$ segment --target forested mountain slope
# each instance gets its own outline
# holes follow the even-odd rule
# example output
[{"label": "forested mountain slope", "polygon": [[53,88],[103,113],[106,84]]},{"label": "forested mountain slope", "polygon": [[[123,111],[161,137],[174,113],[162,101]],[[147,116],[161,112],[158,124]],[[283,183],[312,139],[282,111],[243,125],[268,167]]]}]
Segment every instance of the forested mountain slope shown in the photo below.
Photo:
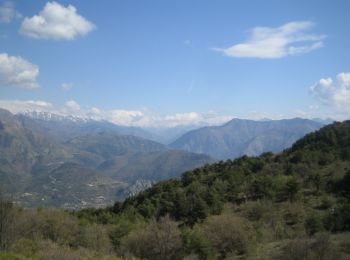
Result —
[{"label": "forested mountain slope", "polygon": [[[118,257],[141,259],[248,259],[256,260],[267,259],[301,259],[310,260],[331,259],[344,260],[350,257],[350,121],[329,125],[299,140],[290,148],[279,154],[266,153],[258,157],[250,157],[244,156],[233,161],[229,160],[208,165],[184,173],[181,179],[162,181],[141,193],[122,202],[117,202],[113,207],[66,212],[61,210],[43,209],[38,210],[22,209],[0,200],[1,223],[8,223],[1,226],[0,247],[9,253],[0,253],[0,257],[14,259],[38,258],[51,259],[55,258],[74,259],[114,259]],[[64,167],[54,175],[58,182],[61,176],[73,182],[75,177],[67,173]],[[87,172],[83,175],[88,179],[94,174]]]},{"label": "forested mountain slope", "polygon": [[160,182],[153,187],[141,193],[137,196],[127,199],[124,203],[116,205],[117,210],[125,211],[131,208],[146,217],[159,216],[169,214],[176,219],[192,224],[204,218],[209,214],[219,213],[226,202],[238,204],[248,201],[267,199],[275,202],[292,201],[301,199],[305,196],[317,195],[323,193],[338,196],[344,196],[348,199],[349,188],[341,185],[343,179],[347,180],[347,174],[350,170],[350,120],[342,123],[337,123],[324,127],[320,131],[310,134],[298,141],[289,149],[280,154],[267,153],[257,157],[250,157],[244,156],[236,160],[216,163],[184,173],[181,180],[172,180]]},{"label": "forested mountain slope", "polygon": [[[113,207],[97,210],[84,210],[74,214],[80,218],[99,223],[117,223],[123,219],[133,219],[127,226],[125,233],[117,235],[117,241],[123,246],[123,250],[141,258],[158,259],[160,253],[152,251],[151,240],[161,230],[174,236],[180,232],[182,241],[177,248],[178,254],[168,251],[176,259],[180,259],[179,253],[194,255],[200,259],[221,259],[238,257],[252,259],[348,259],[350,255],[349,247],[350,211],[350,120],[327,126],[316,132],[309,134],[295,143],[292,147],[279,154],[265,153],[258,157],[243,157],[233,160],[223,161],[195,169],[184,173],[181,179],[163,181],[133,197],[126,199],[123,203],[117,202]],[[151,226],[145,229],[135,226],[135,218],[146,220],[159,219],[158,226]],[[165,225],[169,225],[169,217],[177,222],[179,229],[175,226],[169,231]],[[140,232],[146,232],[144,236],[136,235]],[[153,247],[157,246],[159,242],[154,242]]]}]

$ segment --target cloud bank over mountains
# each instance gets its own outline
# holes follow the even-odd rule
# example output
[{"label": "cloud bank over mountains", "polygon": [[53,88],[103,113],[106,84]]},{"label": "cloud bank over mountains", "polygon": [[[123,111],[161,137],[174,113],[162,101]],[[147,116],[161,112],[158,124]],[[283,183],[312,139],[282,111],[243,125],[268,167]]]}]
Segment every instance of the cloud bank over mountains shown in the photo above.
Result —
[{"label": "cloud bank over mountains", "polygon": [[162,128],[191,125],[220,125],[230,120],[234,117],[230,115],[220,115],[213,113],[200,114],[195,112],[183,113],[178,113],[171,115],[158,115],[147,110],[133,110],[117,109],[105,110],[94,107],[88,107],[79,105],[76,101],[72,100],[67,101],[63,107],[57,107],[49,102],[41,100],[0,100],[0,107],[8,110],[15,114],[20,113],[37,112],[50,113],[65,116],[72,116],[77,118],[111,122],[120,125],[142,127],[153,127]]}]

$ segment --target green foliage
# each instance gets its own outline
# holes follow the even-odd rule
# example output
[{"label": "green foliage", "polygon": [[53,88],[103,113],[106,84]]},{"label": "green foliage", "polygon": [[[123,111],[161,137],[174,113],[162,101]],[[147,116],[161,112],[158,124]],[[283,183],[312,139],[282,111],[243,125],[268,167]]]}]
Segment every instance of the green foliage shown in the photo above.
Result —
[{"label": "green foliage", "polygon": [[122,239],[130,233],[135,230],[137,230],[142,229],[145,225],[146,223],[142,220],[137,218],[133,218],[126,214],[125,215],[119,216],[115,224],[111,225],[109,233],[109,236],[112,244],[115,249],[117,250],[121,244]]},{"label": "green foliage", "polygon": [[[26,257],[37,257],[47,259],[111,259],[117,255],[122,255],[127,258],[137,257],[143,259],[217,259],[232,258],[271,259],[342,259],[350,256],[349,234],[350,228],[350,200],[349,196],[350,178],[350,159],[347,154],[350,146],[350,121],[329,126],[307,136],[299,141],[291,148],[278,155],[269,153],[256,157],[244,156],[235,160],[222,161],[186,172],[180,180],[169,180],[160,182],[148,189],[113,206],[102,209],[88,209],[72,212],[49,209],[35,210],[21,209],[1,199],[0,210],[1,220],[0,231],[2,248]],[[335,241],[340,234],[345,237],[342,242]]]},{"label": "green foliage", "polygon": [[300,184],[297,178],[293,176],[289,176],[283,175],[275,179],[275,184],[274,182],[276,193],[276,197],[277,201],[287,201],[285,200],[291,201],[295,201],[300,190]]},{"label": "green foliage", "polygon": [[241,255],[247,253],[248,246],[249,236],[251,236],[251,228],[249,224],[246,220],[234,215],[230,214],[225,214],[217,216],[211,216],[206,219],[201,226],[202,231],[207,239],[208,239],[219,254],[223,258],[228,256]]},{"label": "green foliage", "polygon": [[328,259],[332,260],[345,259],[341,253],[338,250],[335,245],[331,242],[329,234],[325,234],[319,233],[313,240],[305,239],[295,239],[289,242],[284,246],[283,251],[279,255],[275,255],[274,259],[298,260],[302,259],[319,260],[324,260]]},{"label": "green foliage", "polygon": [[181,254],[182,244],[181,235],[176,223],[167,216],[157,221],[153,220],[147,228],[139,230],[132,232],[124,238],[121,242],[121,249],[122,253],[126,256],[131,255],[144,259],[166,260],[169,259],[181,259]]},{"label": "green foliage", "polygon": [[313,235],[316,233],[318,233],[324,231],[324,217],[321,215],[316,213],[312,213],[306,218],[305,223],[305,227],[306,231],[309,235]]},{"label": "green foliage", "polygon": [[341,180],[339,180],[336,184],[335,182],[334,188],[336,193],[340,195],[340,196],[346,198],[350,203],[350,171],[348,171]]},{"label": "green foliage", "polygon": [[27,260],[27,258],[25,256],[17,254],[11,253],[0,252],[0,260]]},{"label": "green foliage", "polygon": [[[337,195],[348,200],[349,194],[349,174],[344,174],[344,168],[340,165],[346,165],[350,162],[340,155],[350,146],[350,120],[343,123],[335,123],[307,136],[299,141],[290,149],[279,155],[268,153],[264,154],[259,157],[250,157],[244,156],[233,161],[229,160],[225,162],[221,161],[217,163],[209,165],[184,173],[181,180],[171,180],[161,182],[149,189],[134,197],[128,199],[114,212],[119,213],[132,210],[146,218],[159,217],[169,214],[177,220],[189,225],[193,225],[204,220],[209,214],[220,214],[225,203],[239,204],[263,199],[272,200],[278,203],[289,201],[295,202],[307,199],[304,194],[324,194]],[[335,180],[340,177],[339,181]]]},{"label": "green foliage", "polygon": [[341,204],[336,207],[337,208],[331,209],[329,211],[328,216],[325,222],[326,222],[326,226],[328,230],[335,232],[348,231],[350,231],[350,204],[348,203],[346,204]]},{"label": "green foliage", "polygon": [[192,229],[184,227],[182,231],[183,250],[186,255],[194,255],[198,257],[200,259],[213,259],[215,254],[214,248],[213,247],[210,241],[203,233],[199,227]]}]

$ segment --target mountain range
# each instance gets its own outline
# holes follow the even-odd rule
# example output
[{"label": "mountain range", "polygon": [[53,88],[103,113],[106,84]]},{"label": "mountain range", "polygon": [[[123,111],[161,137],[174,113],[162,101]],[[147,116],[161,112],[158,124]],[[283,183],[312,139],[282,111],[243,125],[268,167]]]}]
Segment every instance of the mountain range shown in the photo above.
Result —
[{"label": "mountain range", "polygon": [[0,109],[0,189],[6,194],[26,207],[49,206],[69,208],[100,207],[112,204],[116,200],[121,200],[151,186],[157,181],[178,177],[184,172],[214,161],[212,158],[220,159],[233,158],[243,154],[254,155],[269,151],[280,151],[288,147],[297,139],[321,127],[322,124],[311,120],[297,119],[261,122],[257,121],[235,119],[222,126],[216,127],[206,127],[187,132],[168,146],[153,140],[157,135],[141,128],[115,125],[109,122],[71,117],[66,117],[45,113],[12,114],[6,110]]},{"label": "mountain range", "polygon": [[[130,193],[128,189],[136,182],[144,184],[136,186],[142,189],[148,187],[154,182],[167,178],[179,176],[182,172],[213,161],[208,155],[199,155],[184,151],[169,150],[165,145],[130,134],[125,130],[129,128],[121,128],[105,122],[64,120],[50,117],[50,119],[34,118],[24,115],[14,115],[5,110],[0,109],[0,173],[1,189],[5,194],[9,195],[24,206],[50,206],[70,208],[105,206],[124,198],[126,194]],[[130,128],[131,134],[136,129]]]},{"label": "mountain range", "polygon": [[307,134],[321,128],[324,124],[312,120],[297,118],[292,119],[257,121],[250,120],[234,119],[221,126],[217,126],[205,127],[190,131],[171,143],[169,146],[175,149],[180,149],[198,153],[207,154],[216,159],[232,159],[243,155],[256,156],[268,151],[273,152],[280,152],[289,147],[297,140]]}]

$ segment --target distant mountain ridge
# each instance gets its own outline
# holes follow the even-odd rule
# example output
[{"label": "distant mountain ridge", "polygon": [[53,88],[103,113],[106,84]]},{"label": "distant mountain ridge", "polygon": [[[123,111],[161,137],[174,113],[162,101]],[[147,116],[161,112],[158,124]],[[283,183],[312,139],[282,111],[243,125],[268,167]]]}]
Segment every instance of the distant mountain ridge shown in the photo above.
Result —
[{"label": "distant mountain ridge", "polygon": [[[142,137],[150,134],[140,128],[119,126],[108,122],[78,119],[74,117],[63,117],[52,114],[12,114],[6,110],[0,109],[0,189],[14,198],[24,206],[50,206],[70,208],[95,207],[105,206],[124,198],[129,194],[134,194],[158,181],[170,178],[177,178],[184,172],[214,161],[211,157],[220,158],[233,158],[242,154],[254,155],[263,152],[280,150],[288,147],[298,138],[321,127],[322,124],[309,120],[299,119],[272,121],[274,120],[256,121],[235,119],[222,126],[201,128],[187,133],[169,146]],[[185,141],[179,147],[175,145],[180,139]]]},{"label": "distant mountain ridge", "polygon": [[29,128],[36,127],[35,131],[40,131],[46,135],[50,135],[50,138],[53,138],[59,141],[66,141],[71,138],[83,135],[105,131],[109,131],[112,133],[120,135],[132,135],[156,141],[161,138],[150,132],[139,127],[125,126],[119,125],[103,120],[97,120],[87,117],[65,115],[61,115],[53,113],[31,111],[14,115],[18,118]]},{"label": "distant mountain ridge", "polygon": [[323,124],[312,120],[297,118],[292,119],[255,121],[239,119],[234,119],[221,126],[205,127],[188,132],[170,144],[171,148],[187,150],[193,152],[207,154],[214,158],[221,159],[231,159],[236,158],[242,155],[257,156],[264,152],[279,152],[286,148],[290,147],[296,140],[311,132],[315,131],[321,128]]},{"label": "distant mountain ridge", "polygon": [[178,177],[182,172],[213,161],[208,155],[195,155],[191,152],[170,150],[162,144],[136,136],[121,134],[108,123],[106,128],[98,122],[82,122],[56,118],[52,120],[35,119],[22,115],[14,115],[0,108],[0,190],[26,207],[48,206],[61,207],[73,209],[87,207],[102,207],[122,199],[128,194],[135,194],[138,189],[146,188],[151,183],[172,177]]}]

